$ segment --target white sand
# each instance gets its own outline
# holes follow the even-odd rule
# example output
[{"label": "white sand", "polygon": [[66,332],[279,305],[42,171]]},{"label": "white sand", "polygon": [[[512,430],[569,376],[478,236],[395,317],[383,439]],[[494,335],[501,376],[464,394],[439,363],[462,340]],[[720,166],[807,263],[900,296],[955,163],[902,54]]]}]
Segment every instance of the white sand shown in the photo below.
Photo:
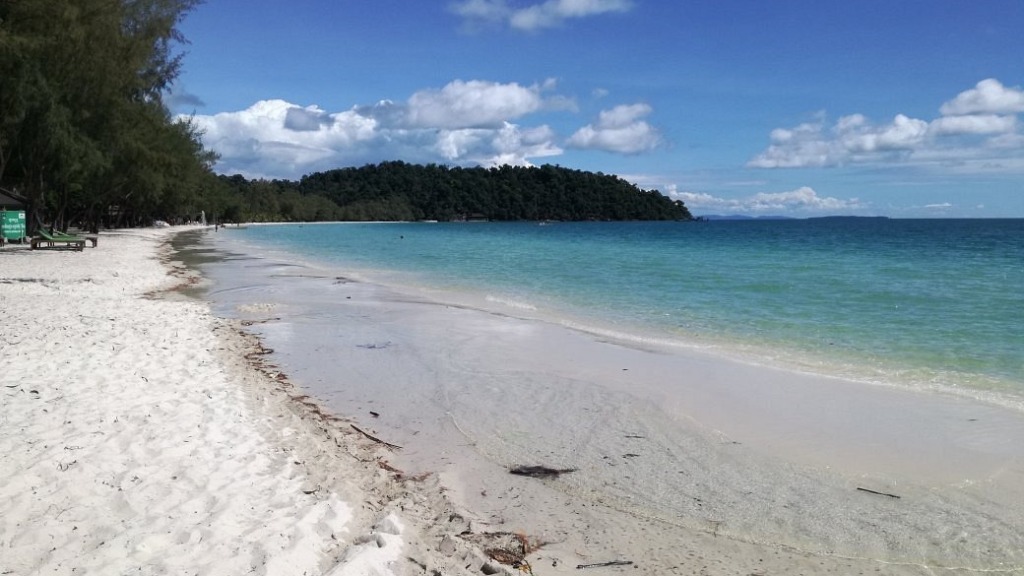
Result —
[{"label": "white sand", "polygon": [[0,574],[333,574],[337,575],[404,574],[407,566],[426,566],[457,574],[447,564],[483,566],[483,559],[465,546],[437,559],[415,534],[406,534],[404,515],[416,523],[442,506],[419,501],[376,465],[378,447],[339,422],[322,422],[303,404],[292,401],[284,384],[248,367],[243,357],[255,344],[209,313],[207,305],[165,292],[188,279],[158,259],[172,230],[141,230],[102,234],[98,246],[81,252],[4,247],[0,258]]}]

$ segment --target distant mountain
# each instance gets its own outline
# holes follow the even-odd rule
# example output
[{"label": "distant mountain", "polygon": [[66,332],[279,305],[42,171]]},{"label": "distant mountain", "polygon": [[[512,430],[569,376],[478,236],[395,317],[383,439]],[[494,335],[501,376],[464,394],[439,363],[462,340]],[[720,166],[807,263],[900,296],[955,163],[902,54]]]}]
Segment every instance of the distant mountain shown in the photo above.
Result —
[{"label": "distant mountain", "polygon": [[812,217],[807,219],[814,220],[851,220],[858,219],[862,220],[864,219],[887,220],[891,218],[884,216],[865,216],[843,215],[836,215],[832,216],[828,216]]},{"label": "distant mountain", "polygon": [[778,215],[761,216],[735,215],[704,215],[700,217],[706,220],[714,220],[718,221],[725,220],[733,221],[742,220],[793,220],[797,218]]},{"label": "distant mountain", "polygon": [[731,221],[764,220],[798,220],[802,219],[811,220],[833,220],[876,219],[890,219],[886,216],[867,216],[845,215],[834,215],[799,218],[779,215],[753,216],[734,214],[736,215],[705,215],[698,218],[710,221],[715,220],[720,221],[724,220]]}]

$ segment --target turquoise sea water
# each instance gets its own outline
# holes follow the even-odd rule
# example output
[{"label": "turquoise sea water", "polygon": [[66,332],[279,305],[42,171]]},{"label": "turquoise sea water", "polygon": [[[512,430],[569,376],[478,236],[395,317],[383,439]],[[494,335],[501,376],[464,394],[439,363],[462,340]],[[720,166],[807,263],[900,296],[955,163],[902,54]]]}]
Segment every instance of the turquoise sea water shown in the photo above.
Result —
[{"label": "turquoise sea water", "polygon": [[605,335],[640,342],[703,347],[756,361],[876,382],[963,391],[1019,405],[1024,397],[1024,220],[940,220],[816,219],[779,221],[719,221],[695,223],[453,223],[341,224],[257,226],[227,231],[248,245],[338,267],[377,281],[431,290],[435,298],[477,302],[502,313],[538,316]]}]

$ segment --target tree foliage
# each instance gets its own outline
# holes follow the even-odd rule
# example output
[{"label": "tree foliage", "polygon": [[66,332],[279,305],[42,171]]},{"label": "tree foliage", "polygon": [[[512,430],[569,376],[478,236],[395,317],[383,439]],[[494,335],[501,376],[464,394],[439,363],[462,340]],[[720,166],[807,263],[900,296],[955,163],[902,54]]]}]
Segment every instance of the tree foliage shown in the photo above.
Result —
[{"label": "tree foliage", "polygon": [[133,225],[157,218],[172,219],[194,215],[206,200],[201,193],[215,179],[210,169],[214,157],[203,149],[197,130],[189,121],[174,120],[161,98],[180,71],[182,54],[173,54],[174,45],[184,41],[176,25],[200,0],[7,0],[0,2],[0,104],[0,185],[27,198],[30,228],[44,221],[62,228],[72,221],[94,229],[101,225]]},{"label": "tree foliage", "polygon": [[655,191],[642,190],[618,177],[548,165],[537,167],[504,166],[489,169],[450,167],[433,164],[423,166],[394,161],[360,167],[337,169],[303,176],[298,182],[275,180],[248,181],[241,176],[221,177],[233,197],[241,200],[236,211],[241,219],[259,221],[357,220],[435,220],[446,221],[478,218],[492,220],[689,220],[692,216],[682,202],[672,200]]}]

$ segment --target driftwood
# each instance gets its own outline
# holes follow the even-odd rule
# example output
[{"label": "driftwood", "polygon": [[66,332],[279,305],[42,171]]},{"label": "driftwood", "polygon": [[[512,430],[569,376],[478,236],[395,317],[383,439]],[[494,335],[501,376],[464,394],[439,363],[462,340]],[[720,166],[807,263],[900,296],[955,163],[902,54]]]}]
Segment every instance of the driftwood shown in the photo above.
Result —
[{"label": "driftwood", "polygon": [[896,499],[900,499],[901,496],[889,493],[881,492],[866,488],[861,487],[857,487],[856,490],[881,496],[885,496]]},{"label": "driftwood", "polygon": [[[545,546],[546,542],[536,539],[532,539],[523,533],[515,532],[500,532],[475,534],[467,531],[459,535],[465,539],[480,546],[489,558],[497,562],[517,569],[528,574],[533,574],[532,568],[525,557]],[[497,573],[484,571],[484,573]]]},{"label": "driftwood", "polygon": [[544,466],[520,466],[508,470],[511,474],[531,477],[536,478],[552,478],[557,477],[562,474],[577,471],[577,468],[560,469],[556,469]]},{"label": "driftwood", "polygon": [[375,442],[394,449],[402,449],[402,447],[382,440],[368,433],[360,428],[354,424],[350,424],[352,428],[364,436],[371,440]]},{"label": "driftwood", "polygon": [[601,567],[626,566],[634,565],[634,561],[622,560],[618,560],[614,561],[600,563],[584,564],[577,565],[575,569],[583,569]]}]

